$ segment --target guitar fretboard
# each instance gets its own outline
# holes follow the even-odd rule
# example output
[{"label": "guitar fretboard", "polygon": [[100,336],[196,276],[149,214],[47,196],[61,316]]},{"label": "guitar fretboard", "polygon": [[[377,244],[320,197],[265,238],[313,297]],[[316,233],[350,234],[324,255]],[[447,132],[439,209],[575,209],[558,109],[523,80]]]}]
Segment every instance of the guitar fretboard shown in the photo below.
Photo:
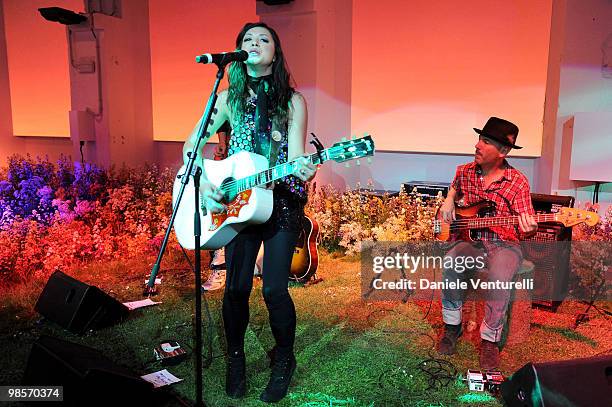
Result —
[{"label": "guitar fretboard", "polygon": [[[512,226],[518,224],[518,216],[509,216],[507,217],[499,217],[463,219],[459,219],[452,222],[451,227],[455,228],[474,229],[484,228],[498,226]],[[556,214],[540,214],[534,216],[535,221],[539,223],[544,222],[554,222],[558,220]]]},{"label": "guitar fretboard", "polygon": [[[255,187],[264,185],[287,176],[293,174],[296,168],[298,159],[278,165],[258,173],[235,181],[230,185],[226,185],[226,187],[236,194]],[[323,163],[329,159],[329,149],[325,149],[319,154],[318,152],[305,157],[311,162],[316,165]]]},{"label": "guitar fretboard", "polygon": [[[329,160],[333,160],[337,162],[344,162],[350,160],[373,155],[374,151],[374,144],[371,136],[368,135],[361,138],[337,143],[327,149],[323,149],[312,154],[304,156],[311,163],[315,165],[321,164]],[[280,164],[257,173],[240,179],[230,181],[223,184],[223,188],[231,196],[256,187],[265,185],[277,180],[295,173],[300,157],[286,163]]]}]

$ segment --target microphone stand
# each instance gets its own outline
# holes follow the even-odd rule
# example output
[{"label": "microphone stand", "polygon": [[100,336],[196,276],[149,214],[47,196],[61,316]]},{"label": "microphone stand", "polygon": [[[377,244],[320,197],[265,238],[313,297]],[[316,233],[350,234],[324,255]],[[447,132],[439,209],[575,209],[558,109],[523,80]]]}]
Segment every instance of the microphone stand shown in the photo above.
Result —
[{"label": "microphone stand", "polygon": [[[201,232],[199,190],[199,184],[202,170],[199,166],[195,166],[199,145],[206,136],[209,122],[218,96],[217,92],[220,82],[224,75],[224,70],[226,63],[217,64],[218,70],[211,94],[208,100],[202,120],[198,129],[198,137],[192,151],[188,153],[189,159],[184,173],[177,176],[181,179],[181,186],[173,210],[156,262],[151,271],[150,277],[143,294],[148,297],[156,295],[155,280],[160,268],[161,263],[175,219],[177,212],[190,177],[193,176],[195,192],[194,230],[195,252],[194,269],[195,277],[195,345],[194,350],[195,358],[196,398],[195,407],[205,407],[202,397],[203,388],[202,367],[202,324],[201,317],[202,313],[201,304],[202,289],[201,284],[201,255],[200,242]],[[206,209],[202,208],[203,214],[206,215]]]}]

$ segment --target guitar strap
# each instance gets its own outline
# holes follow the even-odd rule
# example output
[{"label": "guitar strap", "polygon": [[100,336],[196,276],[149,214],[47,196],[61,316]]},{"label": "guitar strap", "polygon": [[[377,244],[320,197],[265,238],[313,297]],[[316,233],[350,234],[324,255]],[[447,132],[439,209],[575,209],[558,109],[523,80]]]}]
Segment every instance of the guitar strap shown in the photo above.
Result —
[{"label": "guitar strap", "polygon": [[[266,132],[260,132],[255,139],[254,145],[254,149],[255,153],[265,156],[268,160],[269,168],[274,166],[278,157],[281,144],[282,138],[278,138],[276,141],[274,136],[271,137],[270,133]],[[272,120],[272,134],[282,134],[278,128],[274,120]]]},{"label": "guitar strap", "polygon": [[[277,159],[282,138],[277,136],[282,134],[274,119],[270,120],[269,96],[268,94],[270,90],[268,81],[269,77],[261,77],[257,84],[257,100],[255,118],[256,116],[256,131],[257,135],[254,141],[254,149],[255,153],[262,155],[268,158],[269,168],[275,165]],[[272,122],[271,132],[268,132],[269,122]]]},{"label": "guitar strap", "polygon": [[[270,168],[274,166],[277,160],[280,148],[282,137],[277,139],[276,141],[273,135],[270,139],[269,156],[268,154],[269,162],[269,166]],[[272,134],[282,134],[279,128],[277,128],[276,121],[272,119]]]},{"label": "guitar strap", "polygon": [[[272,130],[270,140],[270,144],[269,155],[266,156],[269,158],[269,167],[273,167],[277,160],[280,150],[283,132],[288,136],[288,126],[289,120],[284,122],[283,129],[279,128],[278,121],[273,119],[272,120]],[[289,101],[289,110],[291,110],[291,101]]]},{"label": "guitar strap", "polygon": [[[270,146],[270,135],[268,131],[269,120],[268,95],[268,88],[269,86],[265,77],[257,78],[256,90],[257,98],[256,102],[255,121],[256,135],[254,138],[254,149],[255,153],[265,156],[269,158]],[[254,78],[251,82],[255,82]]]}]

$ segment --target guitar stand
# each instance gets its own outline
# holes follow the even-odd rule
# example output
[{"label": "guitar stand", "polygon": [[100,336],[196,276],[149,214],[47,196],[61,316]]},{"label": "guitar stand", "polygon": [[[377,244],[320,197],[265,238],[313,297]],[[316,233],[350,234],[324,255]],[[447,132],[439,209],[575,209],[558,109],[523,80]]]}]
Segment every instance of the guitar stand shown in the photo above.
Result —
[{"label": "guitar stand", "polygon": [[[364,299],[370,296],[375,289],[374,286],[374,281],[378,275],[374,274],[369,284],[369,290],[361,296],[365,297],[364,298]],[[413,294],[414,290],[408,289],[406,289],[402,299],[400,300],[404,303],[406,303],[412,294]],[[406,280],[406,275],[405,270],[402,266],[400,269],[401,271],[401,277]],[[381,277],[382,275],[382,271],[378,276]]]},{"label": "guitar stand", "polygon": [[316,272],[312,275],[312,277],[303,285],[307,286],[314,285],[324,281],[323,278],[319,278]]},{"label": "guitar stand", "polygon": [[589,312],[591,308],[595,309],[597,312],[607,318],[612,315],[609,311],[601,309],[594,304],[597,298],[601,295],[604,290],[605,284],[605,279],[604,279],[592,297],[590,301],[586,302],[587,308],[582,312],[577,314],[575,319],[574,328],[575,330],[581,323],[589,321]]}]

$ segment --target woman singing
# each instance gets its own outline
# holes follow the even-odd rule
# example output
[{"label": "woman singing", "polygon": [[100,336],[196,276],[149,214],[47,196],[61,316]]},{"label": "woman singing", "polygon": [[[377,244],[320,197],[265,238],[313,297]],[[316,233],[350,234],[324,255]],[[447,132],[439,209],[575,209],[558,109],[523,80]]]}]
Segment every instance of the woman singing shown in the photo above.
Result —
[{"label": "woman singing", "polygon": [[[254,266],[260,245],[264,244],[263,279],[263,296],[268,310],[271,329],[276,342],[270,379],[259,399],[266,402],[277,402],[286,395],[296,364],[293,350],[296,324],[295,308],[288,291],[288,277],[294,249],[302,223],[306,200],[305,183],[314,177],[317,168],[302,157],[294,174],[277,181],[273,187],[274,206],[271,218],[263,224],[247,226],[226,246],[227,277],[223,303],[223,316],[228,355],[226,379],[226,393],[233,398],[243,397],[246,392],[246,379],[244,339],[249,319],[249,298],[252,287]],[[304,98],[293,88],[277,32],[263,23],[247,23],[236,38],[236,48],[248,52],[249,56],[245,62],[233,62],[229,69],[229,89],[219,94],[216,109],[208,129],[208,134],[214,134],[226,120],[230,122],[232,131],[229,141],[228,156],[244,150],[267,156],[272,166],[304,155],[307,121],[307,110]],[[207,181],[205,173],[201,185],[202,197],[205,207],[214,213],[223,211],[223,192]],[[195,129],[183,148],[185,162],[198,136]]]}]

